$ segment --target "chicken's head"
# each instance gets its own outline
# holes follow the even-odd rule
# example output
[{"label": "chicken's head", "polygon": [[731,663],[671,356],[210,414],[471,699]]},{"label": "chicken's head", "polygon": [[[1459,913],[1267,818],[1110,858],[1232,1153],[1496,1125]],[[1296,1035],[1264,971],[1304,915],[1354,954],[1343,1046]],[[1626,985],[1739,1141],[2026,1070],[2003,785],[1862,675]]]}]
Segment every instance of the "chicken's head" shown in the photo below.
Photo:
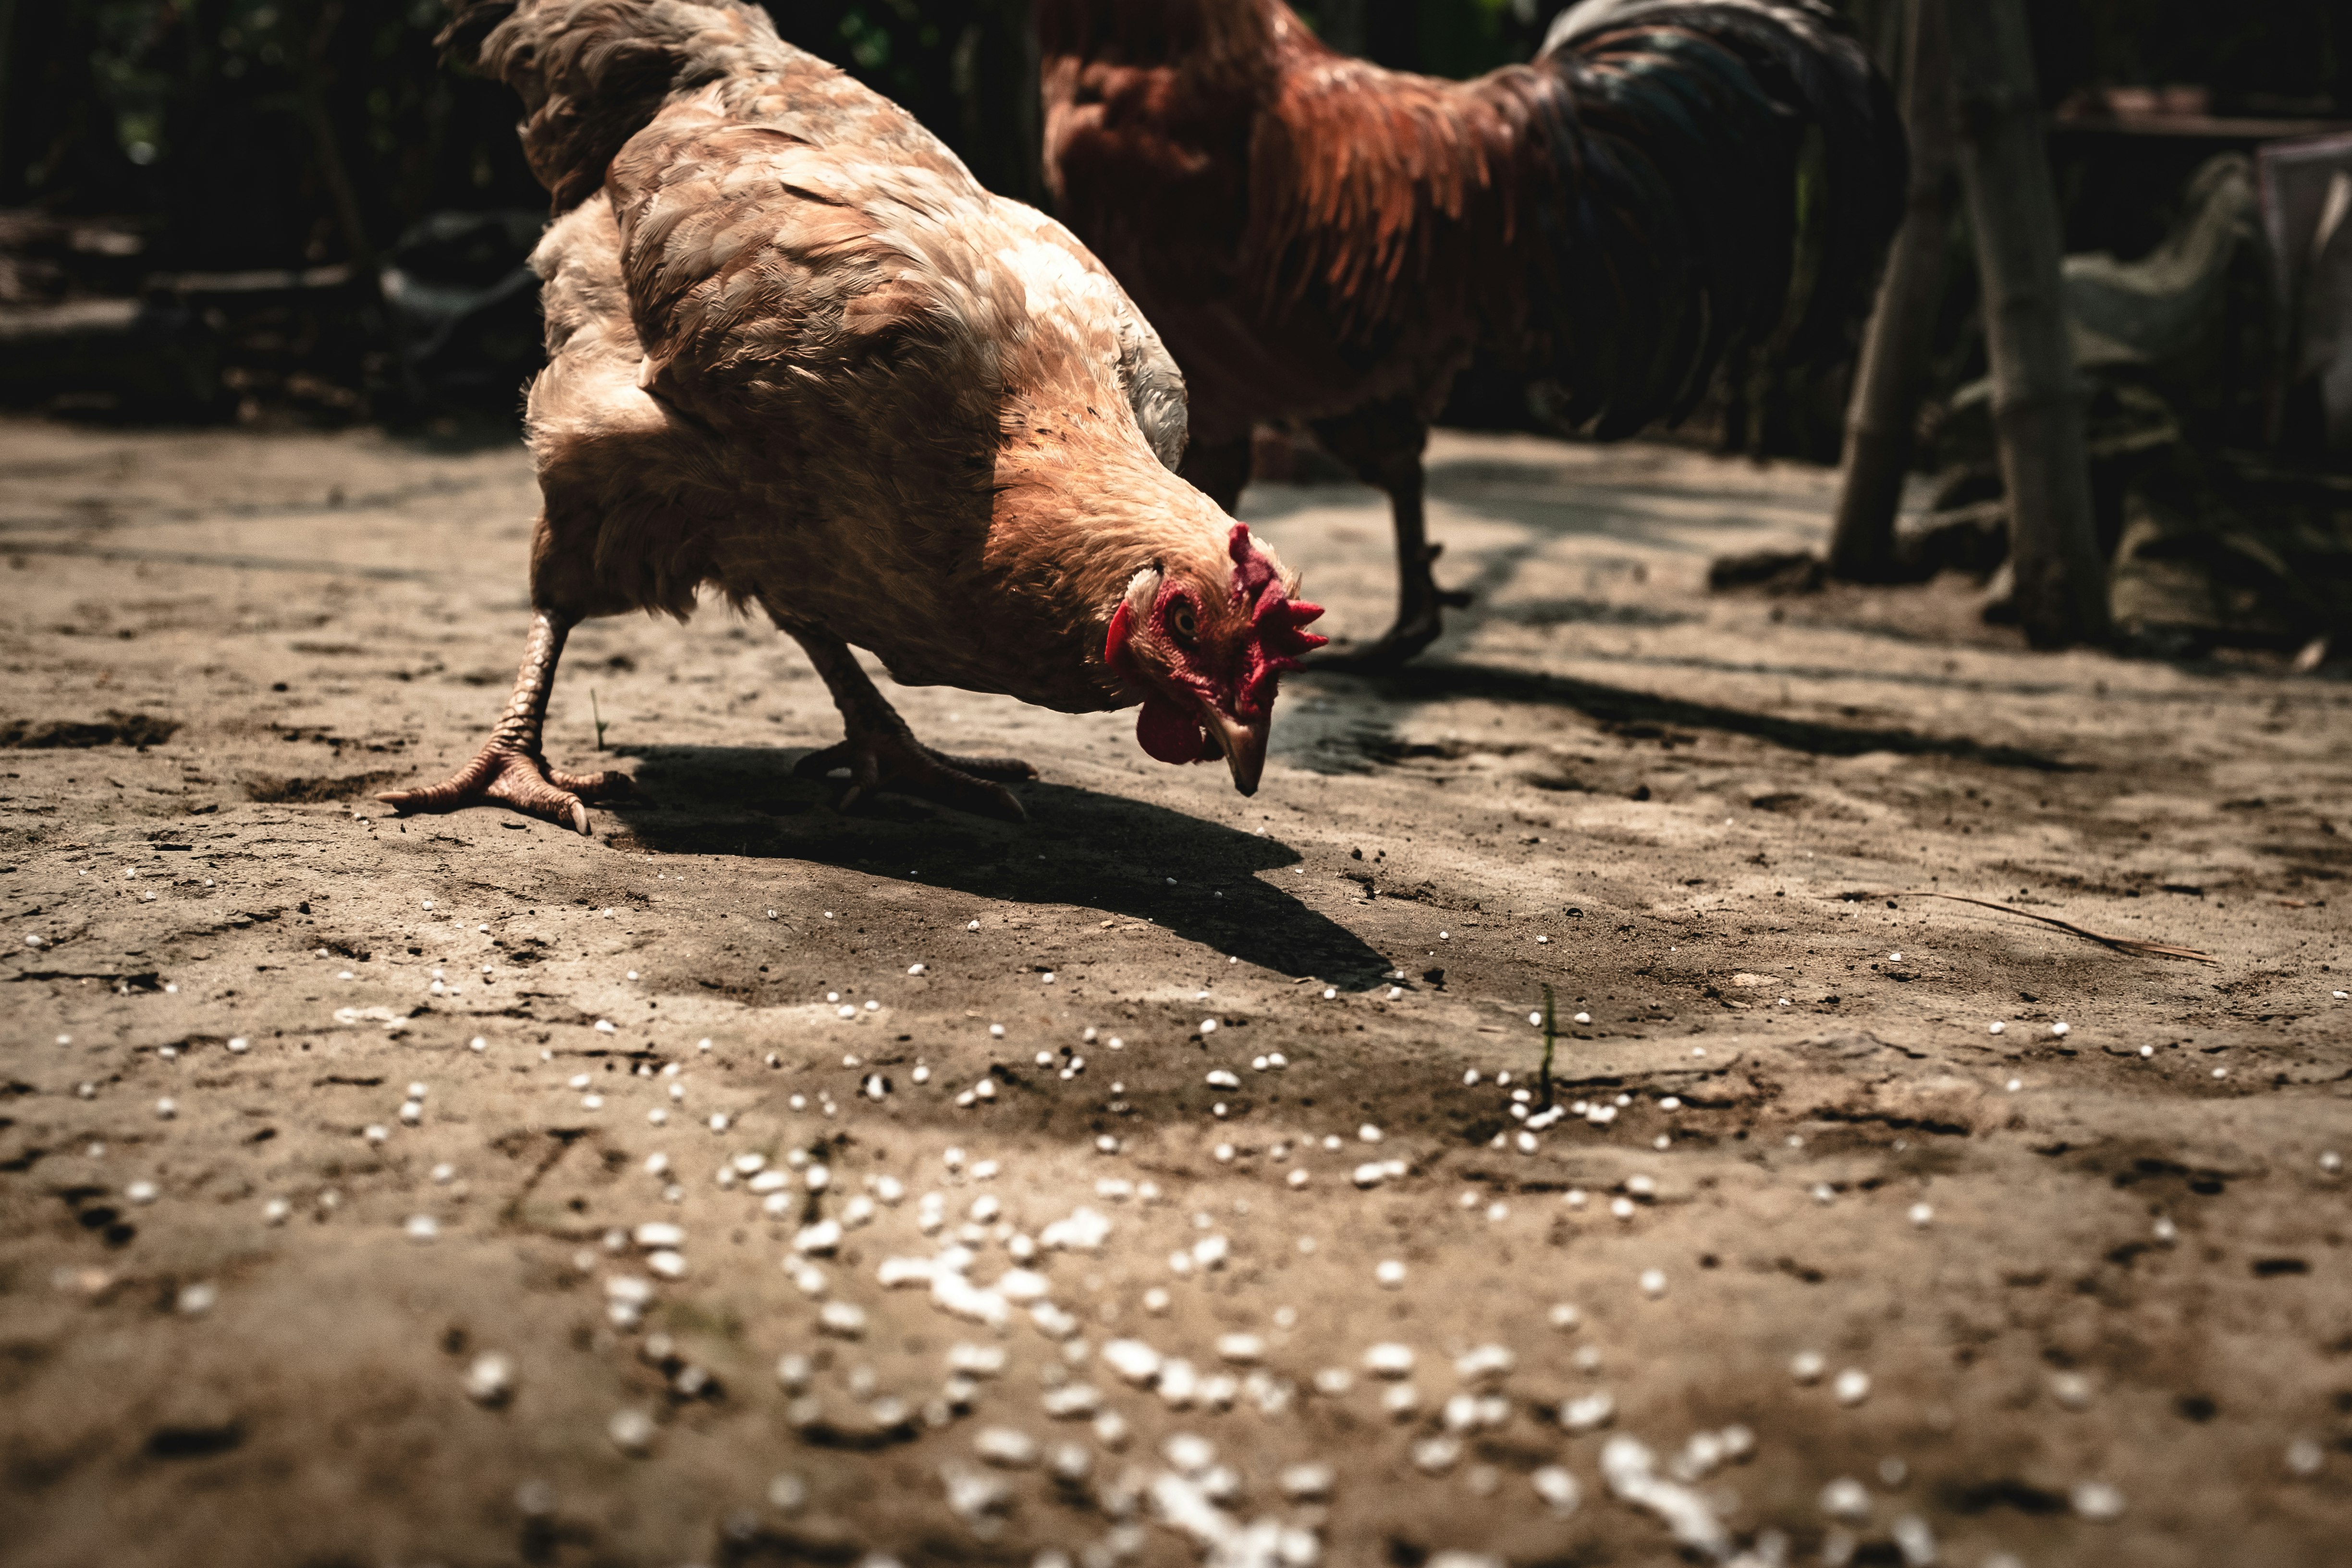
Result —
[{"label": "chicken's head", "polygon": [[1105,664],[1145,695],[1137,726],[1138,741],[1150,755],[1174,765],[1224,758],[1241,794],[1255,794],[1263,770],[1279,676],[1328,639],[1303,628],[1323,613],[1321,607],[1292,597],[1297,578],[1286,575],[1275,557],[1252,539],[1247,524],[1233,524],[1225,559],[1195,565],[1161,561],[1136,573],[1112,616],[1104,650]]}]

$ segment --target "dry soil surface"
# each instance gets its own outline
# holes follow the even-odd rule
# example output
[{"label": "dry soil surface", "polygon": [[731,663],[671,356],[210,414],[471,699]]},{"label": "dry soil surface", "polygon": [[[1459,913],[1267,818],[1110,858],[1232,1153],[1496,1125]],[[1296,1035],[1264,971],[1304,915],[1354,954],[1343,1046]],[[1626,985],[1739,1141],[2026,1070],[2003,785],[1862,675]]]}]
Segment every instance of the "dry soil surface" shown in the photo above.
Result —
[{"label": "dry soil surface", "polygon": [[[1832,479],[1671,452],[1450,437],[1433,452],[1436,530],[1479,607],[1406,676],[1294,679],[1261,795],[1145,759],[1120,715],[1066,718],[948,689],[898,694],[917,731],[953,750],[1023,752],[1042,769],[1022,828],[895,800],[845,817],[790,764],[838,732],[826,694],[780,634],[711,608],[690,626],[605,621],[574,637],[548,738],[559,763],[618,758],[645,793],[582,837],[489,810],[397,821],[368,797],[462,761],[500,703],[522,633],[531,477],[520,451],[348,435],[145,434],[0,425],[0,904],[6,909],[0,1142],[0,1559],[11,1564],[980,1563],[1753,1563],[2322,1564],[2352,1552],[2352,1118],[2350,687],[2254,661],[2194,667],[2031,653],[1978,626],[1965,584],[1793,601],[1706,595],[1713,553],[1819,539]],[[1365,490],[1260,486],[1244,508],[1358,636],[1377,629],[1390,588],[1384,512]],[[2204,950],[2212,963],[2116,952],[2026,916]],[[1539,1077],[1545,987],[1558,996],[1551,1109]]]}]

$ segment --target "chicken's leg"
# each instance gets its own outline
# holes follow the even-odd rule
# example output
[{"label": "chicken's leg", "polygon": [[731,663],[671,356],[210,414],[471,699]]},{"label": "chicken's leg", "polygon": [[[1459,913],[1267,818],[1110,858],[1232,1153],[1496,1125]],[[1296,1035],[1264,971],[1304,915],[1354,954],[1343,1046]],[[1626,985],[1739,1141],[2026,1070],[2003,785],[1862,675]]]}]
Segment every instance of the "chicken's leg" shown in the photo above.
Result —
[{"label": "chicken's leg", "polygon": [[1325,450],[1351,467],[1364,481],[1387,492],[1391,504],[1399,578],[1399,607],[1395,621],[1378,641],[1363,648],[1325,653],[1312,660],[1318,667],[1371,670],[1391,668],[1419,654],[1442,633],[1441,608],[1465,606],[1473,601],[1470,594],[1439,589],[1431,568],[1444,548],[1426,540],[1423,458],[1428,426],[1410,402],[1400,400],[1370,406],[1336,418],[1314,422],[1312,428]]},{"label": "chicken's leg", "polygon": [[1034,768],[1019,759],[952,757],[935,752],[917,741],[903,720],[878,692],[845,641],[825,633],[784,623],[783,628],[800,642],[832,694],[847,729],[845,741],[803,758],[793,771],[801,777],[820,778],[845,769],[851,780],[838,805],[845,811],[864,796],[884,790],[922,797],[981,815],[1018,822],[1026,820],[1026,811],[1005,784],[1037,777]]},{"label": "chicken's leg", "polygon": [[617,772],[579,775],[550,770],[541,752],[542,729],[554,671],[573,618],[541,608],[535,614],[527,647],[509,701],[479,754],[448,780],[427,788],[383,793],[376,797],[401,812],[444,812],[467,805],[496,803],[588,833],[589,822],[584,801],[626,793],[630,781]]}]

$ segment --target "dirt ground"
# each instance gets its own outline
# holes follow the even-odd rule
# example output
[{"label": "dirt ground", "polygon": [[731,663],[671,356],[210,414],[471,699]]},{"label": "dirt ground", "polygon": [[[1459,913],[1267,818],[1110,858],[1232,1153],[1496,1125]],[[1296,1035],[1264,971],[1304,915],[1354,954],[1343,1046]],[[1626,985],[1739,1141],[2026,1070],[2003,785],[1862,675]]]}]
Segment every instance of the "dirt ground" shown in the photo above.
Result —
[{"label": "dirt ground", "polygon": [[[1448,436],[1433,451],[1435,531],[1479,607],[1404,677],[1295,679],[1260,795],[1145,758],[1122,715],[1066,718],[948,689],[894,693],[926,739],[1037,763],[1019,829],[896,800],[846,817],[789,765],[838,733],[825,691],[779,633],[728,617],[592,624],[572,639],[548,735],[560,765],[615,754],[645,790],[585,839],[489,810],[401,822],[366,797],[468,756],[502,699],[521,639],[531,480],[519,448],[351,434],[152,434],[0,424],[0,904],[6,908],[0,1146],[0,1560],[11,1564],[980,1563],[1574,1563],[2324,1564],[2352,1546],[2352,684],[2254,658],[2190,667],[2026,651],[1978,624],[1967,584],[1791,600],[1706,595],[1713,554],[1821,539],[1832,479],[1670,451]],[[1390,588],[1384,511],[1366,490],[1258,486],[1244,506],[1348,632],[1377,631]],[[2113,952],[2024,915],[2208,951],[2213,964]],[[1544,987],[1557,993],[1556,1121],[1539,1088]]]}]

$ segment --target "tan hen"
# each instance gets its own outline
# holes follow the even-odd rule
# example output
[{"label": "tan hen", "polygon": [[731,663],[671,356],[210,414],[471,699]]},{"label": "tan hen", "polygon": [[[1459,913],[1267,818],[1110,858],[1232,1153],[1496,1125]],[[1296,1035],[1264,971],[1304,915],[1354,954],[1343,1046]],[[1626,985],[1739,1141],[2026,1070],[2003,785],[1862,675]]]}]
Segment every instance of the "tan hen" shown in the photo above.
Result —
[{"label": "tan hen", "polygon": [[587,831],[585,802],[625,787],[623,779],[551,771],[540,738],[564,636],[583,618],[639,609],[686,617],[706,589],[762,610],[804,647],[843,713],[846,739],[801,763],[803,773],[850,773],[847,796],[892,788],[1012,818],[1024,814],[1006,784],[1035,774],[1024,762],[945,757],[919,743],[863,672],[850,648],[869,648],[902,684],[951,684],[1077,713],[1142,703],[1138,740],[1169,763],[1225,758],[1243,794],[1258,785],[1278,674],[1320,639],[1301,628],[1319,612],[1247,531],[1172,472],[1186,441],[1183,383],[1159,340],[1095,258],[1050,218],[987,192],[913,119],[826,63],[778,39],[761,9],[733,0],[459,0],[445,43],[522,94],[524,147],[560,214],[538,250],[551,363],[530,390],[527,426],[544,500],[530,568],[535,621],[512,699],[481,754],[446,784],[382,797],[406,811],[495,801]]}]

